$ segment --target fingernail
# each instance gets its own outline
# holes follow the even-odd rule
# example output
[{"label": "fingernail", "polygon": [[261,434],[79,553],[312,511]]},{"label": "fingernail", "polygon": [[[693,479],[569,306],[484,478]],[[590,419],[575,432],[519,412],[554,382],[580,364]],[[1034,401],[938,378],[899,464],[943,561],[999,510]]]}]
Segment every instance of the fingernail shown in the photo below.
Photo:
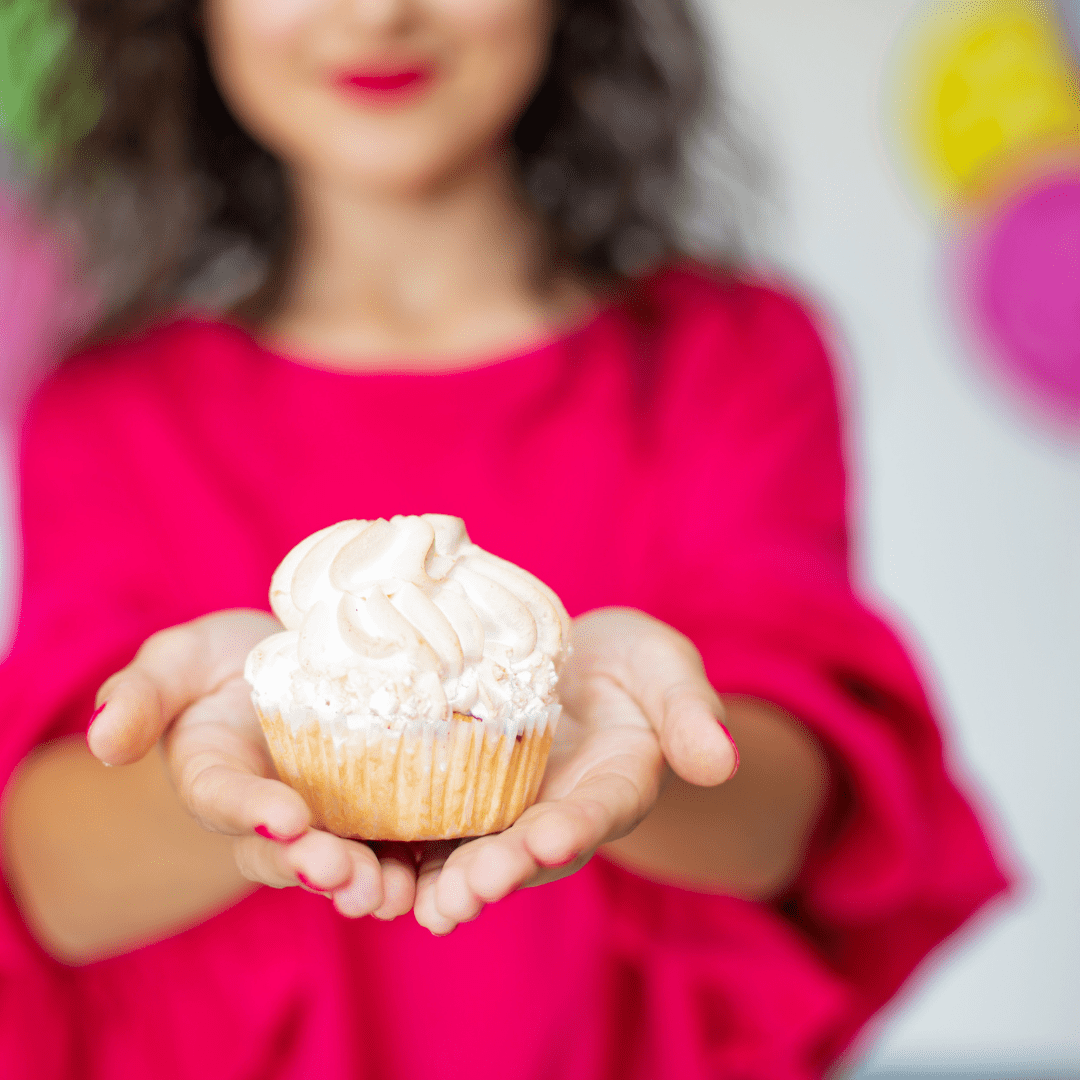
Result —
[{"label": "fingernail", "polygon": [[733,777],[738,770],[740,763],[740,757],[738,747],[729,730],[723,723],[718,721],[718,722],[725,734],[731,744],[735,757],[735,763],[731,775]]},{"label": "fingernail", "polygon": [[544,866],[551,869],[564,867],[572,863],[581,856],[581,852],[574,852],[566,858],[557,862],[544,861]]},{"label": "fingernail", "polygon": [[296,876],[300,884],[313,891],[326,896],[326,891],[317,886],[313,883],[301,872],[297,870]]},{"label": "fingernail", "polygon": [[284,837],[274,834],[266,825],[260,824],[255,827],[254,831],[259,835],[275,842],[288,845],[294,843],[303,837],[304,831],[292,837]]}]

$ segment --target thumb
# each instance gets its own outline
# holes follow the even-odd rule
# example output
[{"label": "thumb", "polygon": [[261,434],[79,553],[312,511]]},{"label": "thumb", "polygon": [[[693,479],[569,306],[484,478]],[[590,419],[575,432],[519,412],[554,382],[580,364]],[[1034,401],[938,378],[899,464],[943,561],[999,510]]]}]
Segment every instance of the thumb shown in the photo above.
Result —
[{"label": "thumb", "polygon": [[723,704],[707,678],[701,656],[688,638],[664,623],[637,610],[609,608],[589,613],[577,620],[572,668],[605,672],[635,700],[658,737],[666,762],[681,779],[699,786],[714,786],[731,778],[738,766],[738,751],[724,724],[726,718]]},{"label": "thumb", "polygon": [[155,633],[142,646],[130,664],[109,678],[97,692],[97,706],[86,738],[92,754],[106,764],[130,764],[142,758],[155,744],[175,718],[190,705],[218,689],[224,682],[242,672],[247,653],[260,641],[281,629],[280,624],[265,612],[240,610],[213,614]]},{"label": "thumb", "polygon": [[739,764],[739,752],[725,725],[726,716],[723,704],[703,674],[698,678],[688,674],[683,681],[669,683],[663,690],[658,709],[647,708],[646,713],[658,734],[663,755],[674,772],[685,781],[700,786],[715,786],[728,780],[735,774]]}]

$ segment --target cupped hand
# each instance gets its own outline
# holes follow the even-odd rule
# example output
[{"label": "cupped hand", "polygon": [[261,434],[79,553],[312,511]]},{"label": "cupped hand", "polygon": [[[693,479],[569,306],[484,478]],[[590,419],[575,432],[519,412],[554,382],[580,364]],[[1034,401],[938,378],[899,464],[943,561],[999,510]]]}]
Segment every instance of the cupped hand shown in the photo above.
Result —
[{"label": "cupped hand", "polygon": [[460,843],[432,845],[421,856],[414,909],[417,920],[435,934],[445,934],[518,888],[548,883],[579,870],[601,845],[626,835],[648,814],[672,772],[693,785],[714,786],[730,778],[737,766],[737,751],[723,726],[724,708],[707,679],[698,651],[681,633],[639,611],[604,608],[576,619],[573,625],[572,654],[559,682],[564,711],[536,802],[505,832]]},{"label": "cupped hand", "polygon": [[373,913],[387,919],[409,911],[415,899],[416,868],[412,852],[401,845],[382,845],[378,854],[368,845],[313,828],[311,812],[300,795],[278,779],[242,672],[249,649],[283,628],[271,615],[253,609],[218,612],[156,634],[146,641],[130,664],[107,680],[97,694],[98,710],[87,737],[92,754],[110,765],[132,764],[160,745],[174,786],[184,806],[204,828],[235,837],[234,851],[240,872],[249,880],[279,888],[296,885],[330,896],[341,914],[352,917]]}]

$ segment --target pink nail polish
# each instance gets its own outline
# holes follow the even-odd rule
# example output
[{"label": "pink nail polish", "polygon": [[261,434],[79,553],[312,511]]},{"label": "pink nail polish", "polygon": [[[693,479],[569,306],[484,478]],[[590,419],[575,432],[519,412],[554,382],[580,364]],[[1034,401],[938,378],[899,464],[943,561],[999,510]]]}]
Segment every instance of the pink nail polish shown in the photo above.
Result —
[{"label": "pink nail polish", "polygon": [[580,857],[580,852],[573,852],[570,856],[559,862],[550,862],[544,863],[545,867],[552,869],[564,867],[571,864]]},{"label": "pink nail polish", "polygon": [[97,718],[107,706],[108,702],[106,701],[96,708],[91,715],[88,725],[88,731]]},{"label": "pink nail polish", "polygon": [[307,888],[317,892],[324,892],[319,887],[314,885],[302,872],[298,871],[296,873],[298,881]]},{"label": "pink nail polish", "polygon": [[254,832],[263,837],[278,843],[289,845],[301,839],[304,834],[303,832],[291,837],[283,837],[275,834],[266,826],[261,824],[254,827]]},{"label": "pink nail polish", "polygon": [[740,757],[737,745],[732,737],[730,732],[726,726],[718,721],[721,727],[732,746],[735,757],[735,763],[731,775],[733,777],[738,770],[740,763]]}]

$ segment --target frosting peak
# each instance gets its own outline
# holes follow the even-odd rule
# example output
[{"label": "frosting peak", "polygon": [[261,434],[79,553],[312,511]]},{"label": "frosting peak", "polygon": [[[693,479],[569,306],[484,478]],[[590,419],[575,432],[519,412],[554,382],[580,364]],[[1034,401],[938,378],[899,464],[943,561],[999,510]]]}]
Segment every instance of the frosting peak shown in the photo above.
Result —
[{"label": "frosting peak", "polygon": [[390,713],[402,713],[406,719],[448,720],[454,711],[499,721],[531,704],[550,705],[569,636],[569,619],[558,597],[530,573],[473,545],[460,518],[431,514],[370,521],[344,521],[307,537],[288,554],[272,576],[270,605],[287,630],[254,649],[246,673],[256,692],[286,695],[319,711],[385,713],[378,705],[392,698]]}]

